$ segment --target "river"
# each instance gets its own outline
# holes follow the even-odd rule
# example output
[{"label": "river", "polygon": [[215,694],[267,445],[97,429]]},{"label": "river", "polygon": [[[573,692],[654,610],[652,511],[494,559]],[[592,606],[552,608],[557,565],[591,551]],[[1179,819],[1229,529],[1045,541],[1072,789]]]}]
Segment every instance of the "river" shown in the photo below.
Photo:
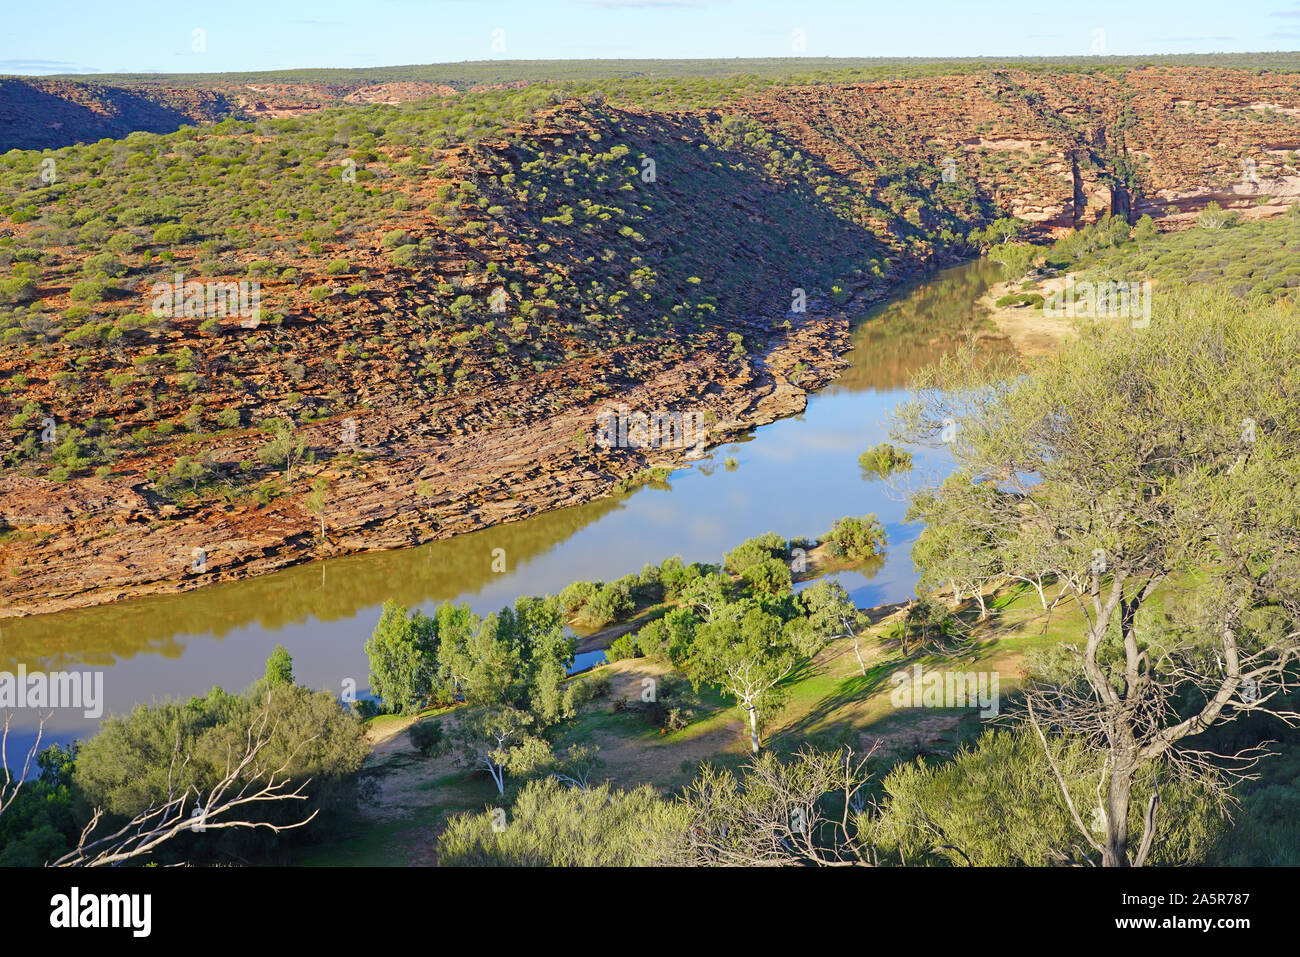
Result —
[{"label": "river", "polygon": [[[869,571],[843,572],[838,576],[860,608],[909,598],[916,583],[908,548],[920,529],[903,524],[908,481],[864,481],[856,460],[862,451],[887,439],[887,421],[913,371],[952,350],[974,320],[976,301],[999,275],[997,266],[978,261],[940,271],[865,314],[854,328],[850,364],[840,377],[810,398],[804,414],[770,424],[673,474],[666,484],[409,549],[357,555],[297,566],[262,578],[221,584],[178,595],[141,598],[100,607],[10,620],[0,624],[0,671],[102,670],[105,714],[126,712],[139,703],[203,693],[215,685],[240,690],[262,675],[266,658],[277,643],[289,649],[299,683],[340,692],[351,682],[360,696],[366,692],[369,671],[362,647],[388,598],[429,611],[442,600],[466,601],[481,615],[526,595],[554,593],[577,578],[610,580],[675,554],[688,561],[720,561],[723,553],[750,536],[773,530],[785,537],[817,537],[842,515],[875,513],[890,535],[887,558]],[[44,742],[65,741],[92,733],[99,720],[59,709],[47,721]],[[30,709],[14,711],[8,760],[21,755],[34,738],[38,719]],[[915,475],[934,475],[946,468],[942,452],[917,448]],[[497,548],[504,551],[505,572],[493,571]]]}]

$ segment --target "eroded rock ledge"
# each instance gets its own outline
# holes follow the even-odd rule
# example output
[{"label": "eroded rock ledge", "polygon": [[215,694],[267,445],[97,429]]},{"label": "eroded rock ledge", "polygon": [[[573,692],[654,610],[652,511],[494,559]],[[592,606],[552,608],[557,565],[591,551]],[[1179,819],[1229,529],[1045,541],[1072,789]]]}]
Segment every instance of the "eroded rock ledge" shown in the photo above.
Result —
[{"label": "eroded rock ledge", "polygon": [[[806,408],[807,395],[838,374],[849,339],[848,321],[821,315],[769,330],[766,352],[738,359],[729,356],[725,340],[680,361],[661,362],[646,345],[618,349],[613,367],[640,369],[636,383],[574,364],[449,404],[414,402],[397,387],[369,397],[369,412],[353,421],[360,468],[337,465],[348,423],[337,418],[305,426],[298,433],[328,466],[311,470],[331,481],[324,515],[328,541],[319,540],[319,519],[309,511],[302,490],[258,506],[207,503],[188,508],[157,500],[143,483],[130,486],[92,478],[61,483],[30,477],[0,477],[0,522],[12,530],[0,550],[0,618],[48,613],[153,594],[172,593],[268,573],[301,562],[352,553],[412,546],[606,496],[647,468],[682,466],[699,448],[601,448],[595,441],[599,412],[622,404],[632,411],[693,411],[704,416],[708,447]],[[250,432],[212,453],[219,460],[241,461],[253,456],[262,437]]]}]

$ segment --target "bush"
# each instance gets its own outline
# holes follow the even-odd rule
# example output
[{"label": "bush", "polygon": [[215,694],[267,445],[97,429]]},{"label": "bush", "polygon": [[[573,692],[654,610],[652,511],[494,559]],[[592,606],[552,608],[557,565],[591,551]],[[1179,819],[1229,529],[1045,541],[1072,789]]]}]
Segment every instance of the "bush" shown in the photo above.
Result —
[{"label": "bush", "polygon": [[408,729],[408,737],[413,747],[424,757],[431,757],[441,752],[444,748],[446,743],[442,722],[437,720],[423,720],[412,724]]},{"label": "bush", "polygon": [[0,280],[0,300],[9,303],[14,303],[30,301],[35,297],[37,287],[35,282],[32,278],[23,276],[17,276]]},{"label": "bush", "polygon": [[626,633],[613,641],[606,651],[606,661],[613,662],[636,657],[638,649],[635,633]]},{"label": "bush", "polygon": [[669,863],[686,825],[682,806],[663,800],[651,786],[644,785],[631,792],[613,790],[609,783],[587,789],[567,788],[550,778],[525,783],[509,813],[508,826],[502,831],[497,827],[498,817],[492,812],[458,815],[438,839],[438,861],[443,866],[647,866]]},{"label": "bush", "polygon": [[746,567],[742,577],[748,587],[756,592],[772,595],[779,595],[790,591],[792,587],[792,571],[783,559],[771,557]]},{"label": "bush", "polygon": [[76,283],[71,286],[68,295],[73,300],[92,303],[101,301],[106,294],[107,284],[97,278]]},{"label": "bush", "polygon": [[786,554],[786,541],[774,532],[768,532],[745,541],[724,556],[724,567],[730,573],[743,576],[750,567],[763,563],[774,557],[784,558]]},{"label": "bush", "polygon": [[885,477],[894,473],[907,471],[912,468],[913,458],[912,453],[897,448],[888,443],[881,443],[861,454],[858,461],[865,477]]},{"label": "bush", "polygon": [[390,258],[393,263],[398,266],[409,266],[413,264],[417,261],[420,251],[418,246],[410,244],[398,246],[390,254]]},{"label": "bush", "polygon": [[647,658],[666,663],[677,662],[690,646],[697,622],[692,612],[684,608],[673,608],[662,617],[644,625],[636,634],[636,646],[641,655]]},{"label": "bush", "polygon": [[600,582],[577,581],[568,585],[559,593],[558,600],[561,608],[568,614],[573,614],[579,611],[600,589]]},{"label": "bush", "polygon": [[862,560],[882,553],[887,539],[886,532],[873,514],[861,517],[845,517],[837,520],[826,537],[829,542],[834,543],[837,553],[853,560]]},{"label": "bush", "polygon": [[572,703],[574,707],[579,707],[591,701],[608,697],[611,690],[609,678],[602,674],[594,673],[577,677],[572,683]]},{"label": "bush", "polygon": [[110,277],[116,278],[126,274],[127,268],[113,253],[105,252],[87,258],[83,265],[83,273],[88,276],[94,276],[101,273]]},{"label": "bush", "polygon": [[607,584],[600,588],[583,606],[578,616],[587,627],[598,629],[623,618],[633,610],[634,604],[627,585]]},{"label": "bush", "polygon": [[153,236],[154,243],[165,245],[177,245],[189,242],[196,238],[196,233],[191,227],[181,224],[164,224],[156,229]]},{"label": "bush", "polygon": [[1000,308],[1026,306],[1035,308],[1040,307],[1044,304],[1044,298],[1041,294],[1033,293],[1012,293],[998,298],[994,304]]}]

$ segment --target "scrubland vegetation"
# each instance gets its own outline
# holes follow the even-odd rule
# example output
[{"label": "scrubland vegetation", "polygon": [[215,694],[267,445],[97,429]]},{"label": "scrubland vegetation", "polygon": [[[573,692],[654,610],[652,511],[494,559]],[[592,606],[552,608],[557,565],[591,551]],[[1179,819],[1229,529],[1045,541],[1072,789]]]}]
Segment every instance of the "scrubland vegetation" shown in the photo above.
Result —
[{"label": "scrubland vegetation", "polygon": [[[0,788],[0,862],[393,863],[394,855],[447,865],[1149,865],[1297,863],[1297,660],[1300,656],[1300,510],[1296,211],[1259,223],[1212,206],[1182,232],[1112,214],[1048,243],[974,177],[949,182],[934,158],[883,151],[850,177],[790,130],[741,108],[767,80],[720,78],[591,81],[564,77],[555,82],[285,119],[233,121],[56,150],[57,178],[42,182],[35,152],[0,156],[0,357],[5,475],[55,483],[132,474],[168,504],[267,502],[296,490],[328,539],[326,471],[364,470],[368,451],[311,447],[303,427],[364,412],[373,382],[412,393],[438,413],[489,385],[591,367],[619,346],[644,345],[662,360],[720,347],[736,367],[784,329],[795,289],[827,313],[875,300],[924,263],[983,252],[1019,284],[996,305],[1041,310],[1047,280],[1155,281],[1151,324],[1081,321],[1076,339],[1035,364],[962,350],[918,374],[885,442],[861,453],[862,478],[907,484],[918,594],[898,608],[859,609],[828,571],[877,562],[890,543],[876,515],[843,516],[815,542],[768,533],[737,544],[715,565],[672,557],[612,581],[574,581],[555,595],[525,596],[485,617],[451,602],[426,611],[388,602],[366,643],[372,698],[344,701],[297,685],[282,649],[248,690],[138,706],[77,745],[41,751],[32,780]],[[174,277],[259,281],[261,319],[154,314],[149,292]],[[896,699],[922,675],[999,677],[990,714],[944,697]],[[1099,163],[1117,194],[1141,184],[1141,164],[1108,142]],[[1051,115],[1050,98],[995,71],[996,101]],[[915,475],[909,446],[945,447],[953,468],[941,477]],[[606,651],[605,663],[571,675],[582,644]],[[256,439],[242,460],[217,453],[237,435]],[[620,492],[664,477],[659,466],[625,479]],[[130,835],[86,845],[86,824]],[[568,386],[614,392],[600,375]],[[634,384],[640,367],[601,373]]]}]

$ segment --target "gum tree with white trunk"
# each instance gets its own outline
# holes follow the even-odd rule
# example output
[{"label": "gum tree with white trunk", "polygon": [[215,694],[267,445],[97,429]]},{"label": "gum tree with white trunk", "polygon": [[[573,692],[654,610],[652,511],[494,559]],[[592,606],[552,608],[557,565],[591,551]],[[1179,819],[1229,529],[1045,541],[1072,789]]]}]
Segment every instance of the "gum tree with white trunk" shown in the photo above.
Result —
[{"label": "gum tree with white trunk", "polygon": [[1060,770],[1057,783],[1080,835],[1104,866],[1146,864],[1161,829],[1159,788],[1142,807],[1132,807],[1134,779],[1146,771],[1209,783],[1229,800],[1232,776],[1248,774],[1259,748],[1214,755],[1197,736],[1242,714],[1266,712],[1293,723],[1300,717],[1286,707],[1300,647],[1300,380],[1295,361],[1300,320],[1293,308],[1248,306],[1223,295],[1170,293],[1143,329],[1115,320],[1083,327],[1078,340],[1028,370],[1008,361],[982,361],[973,351],[941,363],[917,377],[911,399],[898,412],[895,434],[904,441],[932,440],[947,423],[959,423],[952,451],[960,477],[925,493],[987,534],[987,540],[926,554],[927,575],[939,581],[968,566],[1014,555],[1021,575],[1054,577],[1064,591],[1058,608],[1073,609],[1080,623],[1074,677],[1029,687],[1027,717],[1050,758],[1060,740],[1082,737],[1097,750],[1096,808],[1080,807]]}]

